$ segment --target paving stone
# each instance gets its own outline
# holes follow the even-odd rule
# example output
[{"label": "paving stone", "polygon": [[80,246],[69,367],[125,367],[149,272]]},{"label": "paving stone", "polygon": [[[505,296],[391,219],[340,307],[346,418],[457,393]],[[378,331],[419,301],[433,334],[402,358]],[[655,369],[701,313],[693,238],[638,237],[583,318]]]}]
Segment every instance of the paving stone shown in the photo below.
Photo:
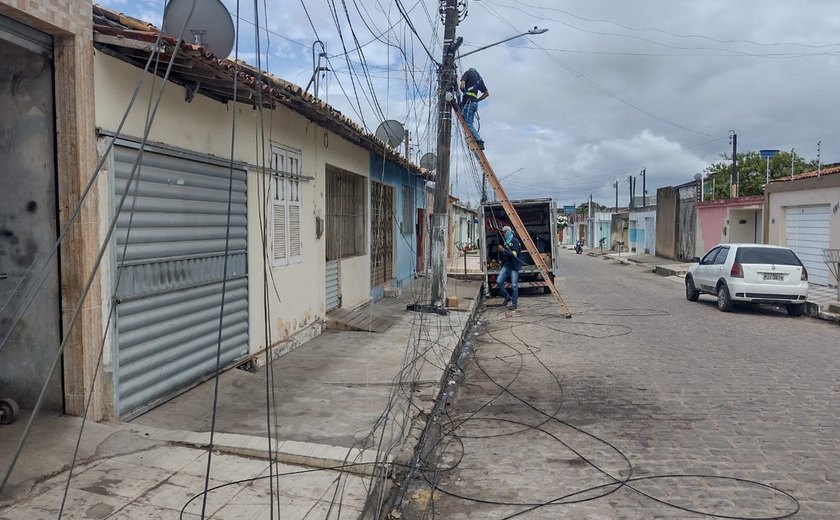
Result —
[{"label": "paving stone", "polygon": [[[840,495],[837,485],[840,468],[840,415],[838,387],[840,328],[821,320],[791,318],[765,307],[737,307],[733,313],[719,313],[710,297],[687,303],[680,287],[654,275],[574,255],[562,255],[565,275],[560,287],[574,318],[564,321],[550,297],[522,295],[515,318],[488,306],[482,312],[477,349],[455,401],[447,411],[454,422],[464,421],[458,433],[508,434],[510,429],[488,420],[494,418],[534,424],[534,411],[509,396],[495,397],[507,389],[543,409],[559,409],[556,418],[593,435],[589,436],[551,421],[542,427],[600,467],[617,478],[623,459],[604,442],[612,443],[630,459],[635,478],[688,473],[753,480],[790,492],[801,504],[800,518],[840,518]],[[518,510],[478,501],[523,497],[542,499],[558,492],[584,489],[608,478],[588,464],[575,464],[568,448],[546,434],[509,434],[464,439],[460,462],[439,485],[477,500],[465,500],[435,493],[434,508],[441,518],[501,518]],[[699,518],[634,492],[635,487],[659,499],[713,513],[746,517],[775,516],[796,508],[788,498],[768,488],[734,480],[675,477],[637,481],[603,498],[576,505],[546,506],[530,512],[522,518],[608,519]],[[406,507],[406,518],[422,518],[429,504]]]}]

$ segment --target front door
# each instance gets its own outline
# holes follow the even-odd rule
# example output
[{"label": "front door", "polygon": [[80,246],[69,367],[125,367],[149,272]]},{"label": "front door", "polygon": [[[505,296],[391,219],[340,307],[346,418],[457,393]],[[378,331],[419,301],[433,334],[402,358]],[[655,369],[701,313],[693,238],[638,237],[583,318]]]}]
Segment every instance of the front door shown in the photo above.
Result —
[{"label": "front door", "polygon": [[371,287],[379,287],[384,285],[394,277],[394,234],[393,187],[377,182],[371,182]]},{"label": "front door", "polygon": [[[58,255],[51,254],[58,235],[57,227],[53,71],[49,50],[42,47],[52,45],[50,37],[0,16],[0,165],[0,308],[0,398],[10,397],[22,407],[31,409],[46,384],[44,409],[59,411],[64,407],[60,367],[48,381],[48,373],[61,342]],[[9,27],[16,27],[14,36],[5,31]]]}]

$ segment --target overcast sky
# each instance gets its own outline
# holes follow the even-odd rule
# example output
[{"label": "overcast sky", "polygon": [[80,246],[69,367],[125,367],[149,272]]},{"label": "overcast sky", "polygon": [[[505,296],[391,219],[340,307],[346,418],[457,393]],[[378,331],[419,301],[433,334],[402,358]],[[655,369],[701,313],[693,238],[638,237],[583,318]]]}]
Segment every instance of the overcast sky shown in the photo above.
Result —
[{"label": "overcast sky", "polygon": [[[822,141],[822,163],[840,161],[837,91],[840,80],[840,11],[832,0],[726,0],[646,0],[642,2],[573,0],[467,0],[468,11],[457,31],[464,39],[461,53],[537,27],[550,29],[544,34],[520,39],[476,53],[459,63],[459,72],[474,66],[483,76],[492,96],[480,105],[480,123],[488,157],[500,178],[513,173],[502,182],[512,198],[551,196],[561,204],[579,203],[592,194],[597,202],[614,205],[613,179],[619,179],[619,203],[626,206],[629,194],[628,176],[646,168],[649,194],[658,187],[683,183],[731,150],[728,132],[737,131],[739,150],[792,149],[809,160],[817,158],[817,141]],[[317,35],[326,43],[330,69],[320,88],[320,97],[373,131],[383,118],[401,120],[411,131],[413,160],[435,149],[434,81],[436,70],[425,49],[440,62],[442,25],[436,0],[285,0],[259,0],[262,65],[286,80],[305,87],[312,73],[311,46]],[[479,176],[463,150],[461,135],[454,133],[451,178],[455,195],[469,201],[479,200]],[[164,7],[163,0],[106,0],[102,4],[159,25]],[[240,4],[240,57],[257,65],[254,4]],[[419,37],[413,33],[399,11],[406,12]],[[231,12],[236,13],[236,0],[223,0]]]}]

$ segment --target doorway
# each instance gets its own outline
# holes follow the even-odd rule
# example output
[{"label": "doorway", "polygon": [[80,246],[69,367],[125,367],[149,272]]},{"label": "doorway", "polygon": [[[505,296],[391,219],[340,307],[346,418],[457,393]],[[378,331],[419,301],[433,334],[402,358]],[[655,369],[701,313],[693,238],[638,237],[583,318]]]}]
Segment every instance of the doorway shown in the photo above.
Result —
[{"label": "doorway", "polygon": [[[0,245],[0,313],[0,341],[8,335],[8,341],[0,351],[0,397],[11,397],[23,408],[33,407],[46,383],[44,409],[62,412],[64,403],[60,368],[47,382],[47,375],[61,342],[60,284],[57,255],[49,256],[58,235],[53,64],[51,57],[52,37],[0,16],[0,148]],[[43,275],[44,282],[31,300],[26,294]],[[19,316],[29,300],[32,304]]]}]

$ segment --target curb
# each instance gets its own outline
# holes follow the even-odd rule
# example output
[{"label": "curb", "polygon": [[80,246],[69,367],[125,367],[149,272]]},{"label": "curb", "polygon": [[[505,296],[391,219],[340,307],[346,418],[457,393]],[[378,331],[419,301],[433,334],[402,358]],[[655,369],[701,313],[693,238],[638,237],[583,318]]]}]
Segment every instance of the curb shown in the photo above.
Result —
[{"label": "curb", "polygon": [[[224,433],[215,433],[213,450],[221,453],[308,467],[325,469],[338,468],[348,473],[368,477],[381,473],[376,469],[382,467],[387,469],[393,461],[378,462],[374,453],[366,453],[367,450],[296,441],[281,441],[272,448],[273,454],[269,454],[266,437]],[[209,444],[209,432],[194,432],[179,430],[169,430],[151,427],[132,426],[128,429],[136,434],[148,439],[189,447],[206,449]]]},{"label": "curb", "polygon": [[401,506],[402,498],[413,482],[420,467],[424,449],[429,449],[426,440],[435,433],[431,431],[439,416],[454,396],[455,387],[459,386],[464,376],[463,363],[468,353],[466,346],[470,331],[475,323],[480,307],[484,300],[484,284],[478,287],[478,293],[472,301],[464,328],[461,330],[459,340],[453,351],[449,362],[442,376],[434,400],[424,403],[411,422],[411,433],[393,462],[398,467],[405,467],[405,471],[397,475],[385,503],[389,505],[384,510],[389,511]]},{"label": "curb", "polygon": [[840,324],[840,315],[822,310],[819,304],[810,301],[806,301],[806,313],[808,316],[813,318]]}]

